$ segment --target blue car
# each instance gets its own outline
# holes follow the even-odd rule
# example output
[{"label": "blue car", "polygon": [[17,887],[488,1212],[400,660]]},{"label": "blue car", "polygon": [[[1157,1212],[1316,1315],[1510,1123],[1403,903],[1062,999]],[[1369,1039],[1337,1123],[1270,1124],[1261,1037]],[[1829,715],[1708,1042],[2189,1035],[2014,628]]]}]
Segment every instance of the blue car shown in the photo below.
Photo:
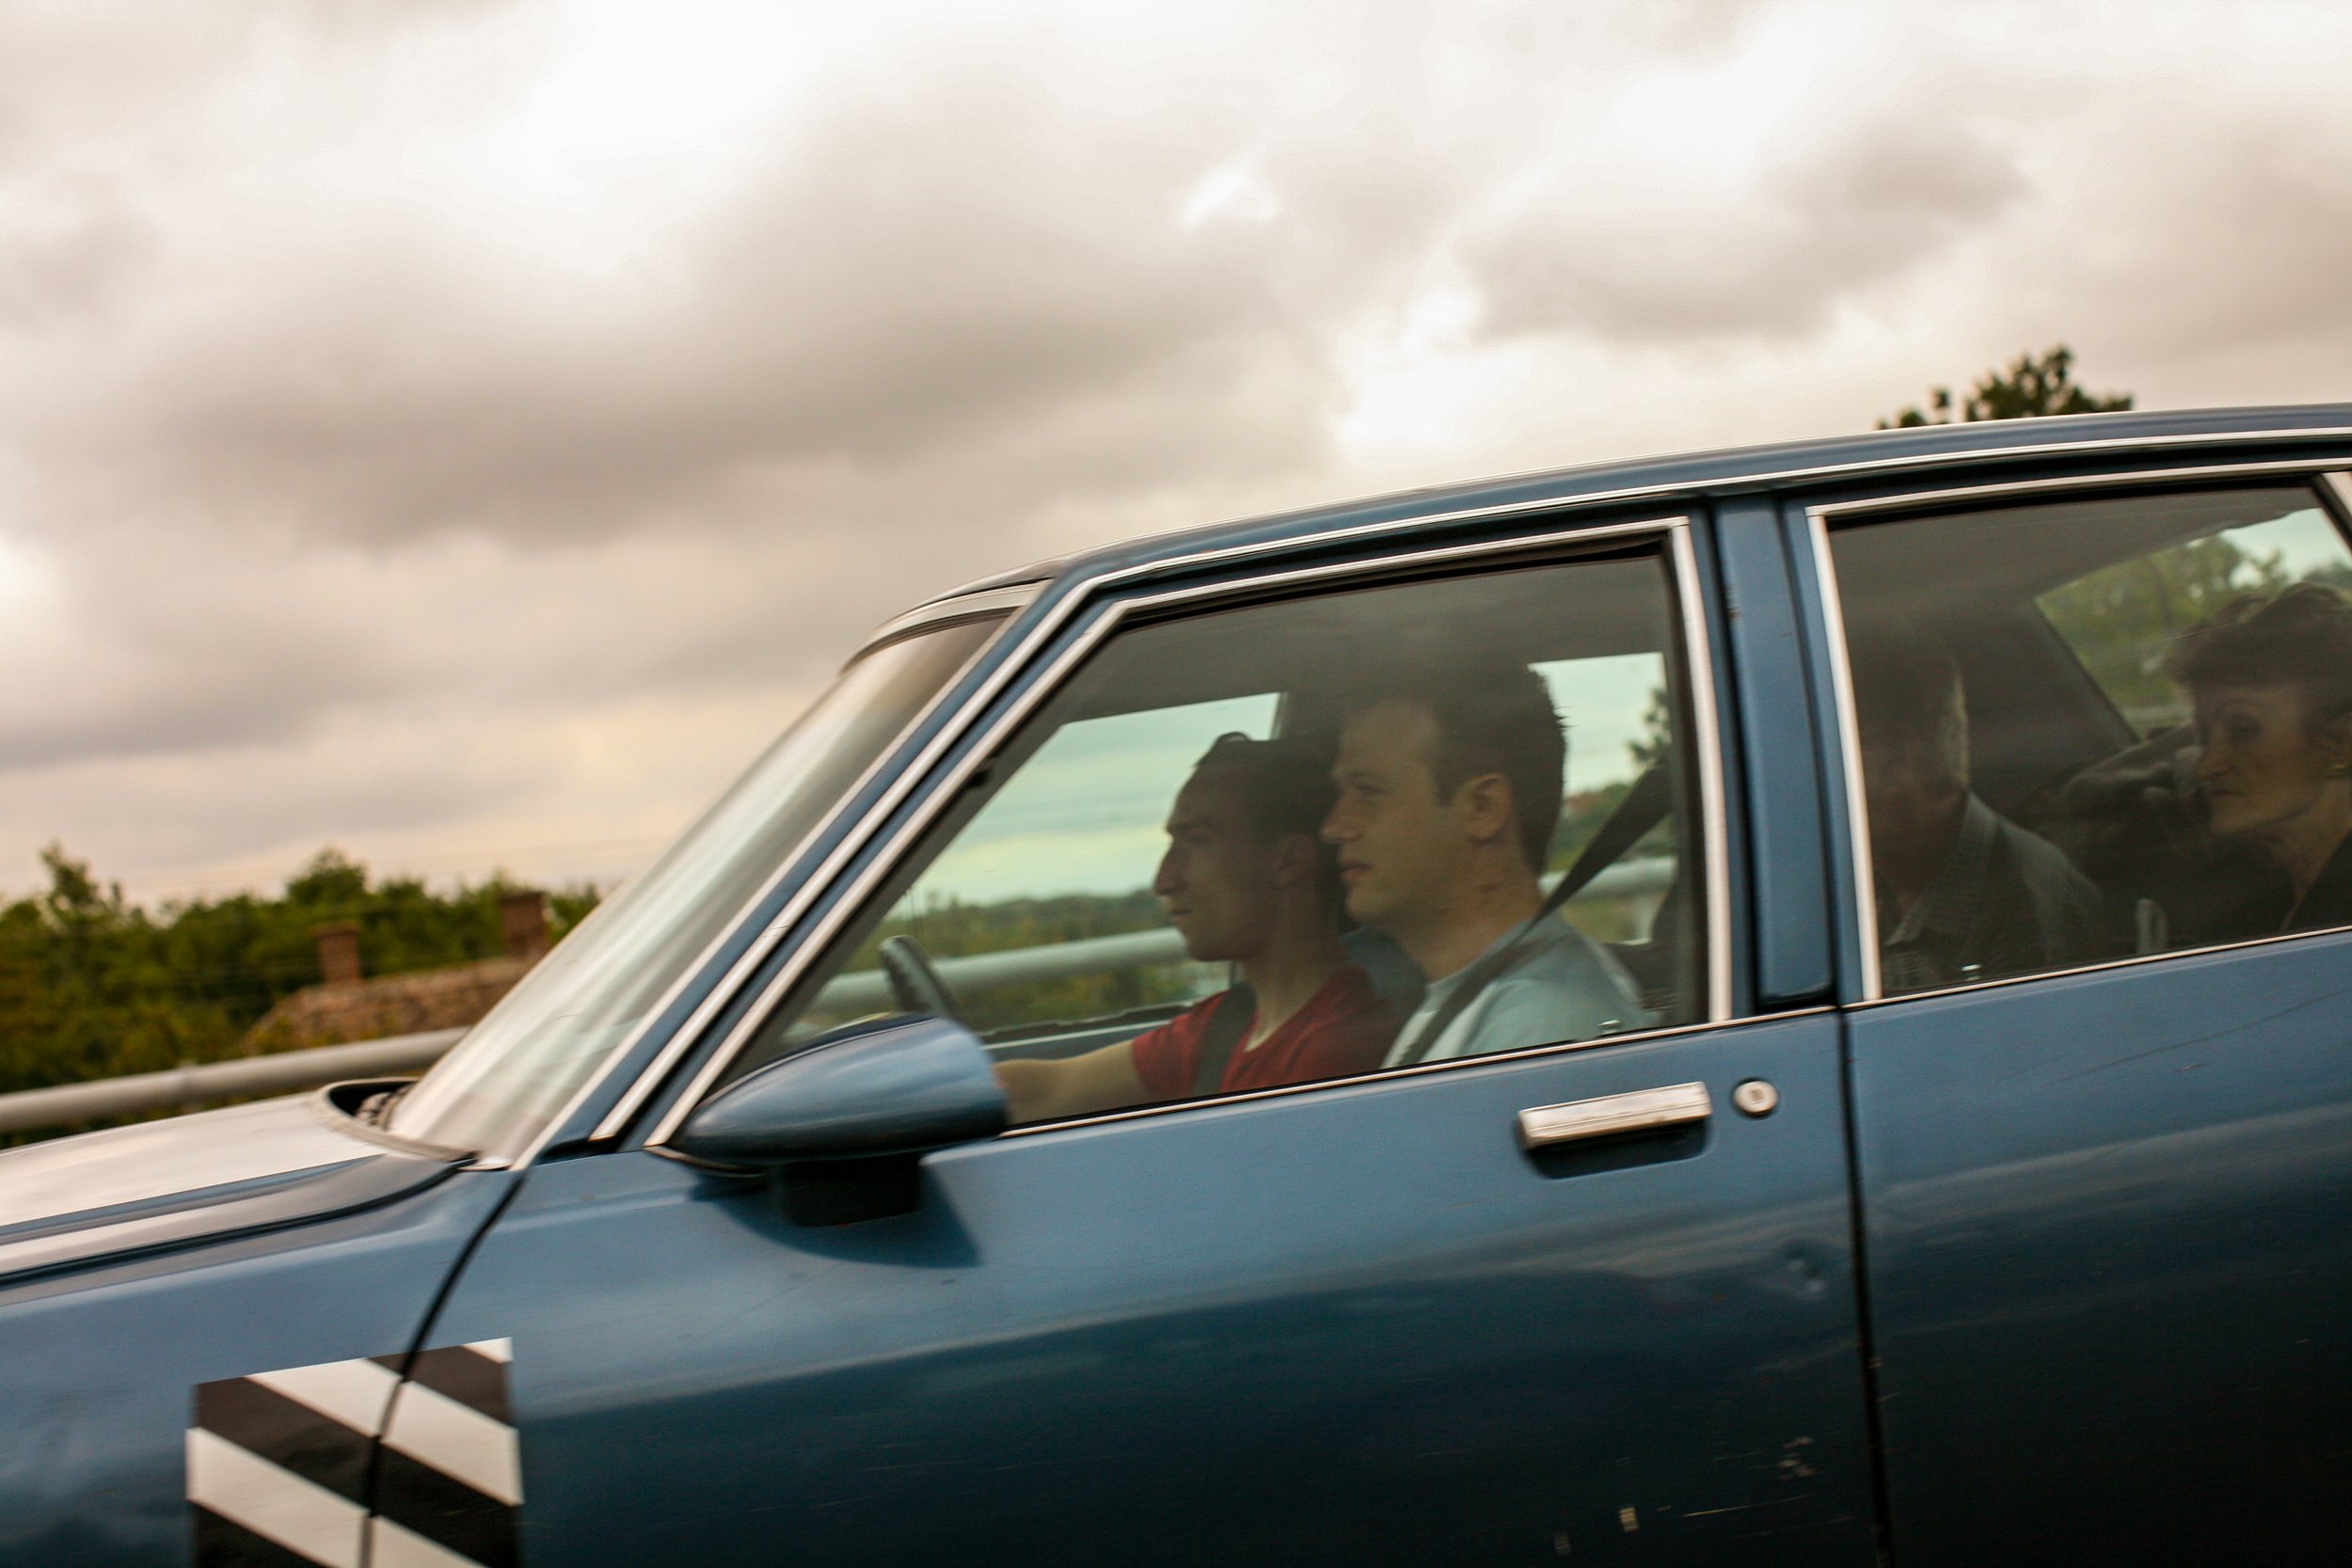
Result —
[{"label": "blue car", "polygon": [[357,1084],[0,1153],[0,1561],[29,1564],[1300,1563],[2081,1564],[2343,1561],[2352,1516],[2352,405],[1969,424],[1549,474],[1383,499],[1134,543],[990,578],[884,625],[752,771],[419,1080]]}]

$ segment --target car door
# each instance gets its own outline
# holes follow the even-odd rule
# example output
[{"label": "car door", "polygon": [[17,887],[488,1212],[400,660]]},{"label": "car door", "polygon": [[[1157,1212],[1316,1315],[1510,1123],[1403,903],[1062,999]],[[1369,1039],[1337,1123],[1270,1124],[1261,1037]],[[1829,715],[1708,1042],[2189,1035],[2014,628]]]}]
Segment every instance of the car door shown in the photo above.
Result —
[{"label": "car door", "polygon": [[[1692,525],[1678,518],[1578,533],[1560,528],[1308,569],[1245,562],[1096,597],[1004,706],[979,718],[905,816],[879,832],[710,1041],[696,1070],[618,1150],[539,1163],[471,1258],[432,1328],[434,1343],[506,1340],[523,1475],[522,1555],[531,1560],[1578,1562],[1865,1562],[1872,1553],[1836,1017],[1822,1007],[1756,1017],[1728,906],[1723,733]],[[942,982],[1001,1058],[1114,1048],[1225,988],[1226,967],[1198,960],[1152,896],[1167,803],[1201,751],[1228,732],[1319,745],[1357,668],[1385,647],[1470,641],[1535,672],[1567,716],[1571,744],[1549,872],[1616,821],[1641,843],[1581,885],[1565,914],[1626,1004],[1582,1038],[1522,1032],[1444,1060],[1046,1120],[927,1157],[914,1204],[850,1224],[805,1224],[788,1188],[666,1158],[665,1139],[710,1085],[889,1003],[878,942],[919,936]],[[1617,1135],[1546,1142],[1545,1107],[1618,1115]],[[1669,785],[1655,821],[1617,815],[1650,765]],[[1411,984],[1359,942],[1383,988]]]},{"label": "car door", "polygon": [[[1872,1338],[1893,1551],[1899,1563],[2337,1561],[2352,1537],[2352,1341],[2344,1308],[2352,1292],[2352,936],[2291,919],[2257,845],[2213,809],[2211,697],[2186,652],[2301,584],[2330,594],[2352,584],[2352,562],[2324,481],[2271,470],[2200,471],[2132,484],[1961,493],[1888,515],[1867,505],[1822,509],[1812,519],[1843,704],[1858,923],[1873,962],[1848,1027]],[[1957,670],[1975,793],[2017,829],[2063,853],[2007,919],[2050,939],[1936,944],[1960,901],[1931,896],[1909,941],[1883,864],[1903,858],[1899,712],[1871,706],[1894,668],[1925,660]],[[2103,928],[2088,948],[2044,921],[2072,863],[2102,899]],[[1915,714],[1939,706],[1930,685],[1913,684]]]}]

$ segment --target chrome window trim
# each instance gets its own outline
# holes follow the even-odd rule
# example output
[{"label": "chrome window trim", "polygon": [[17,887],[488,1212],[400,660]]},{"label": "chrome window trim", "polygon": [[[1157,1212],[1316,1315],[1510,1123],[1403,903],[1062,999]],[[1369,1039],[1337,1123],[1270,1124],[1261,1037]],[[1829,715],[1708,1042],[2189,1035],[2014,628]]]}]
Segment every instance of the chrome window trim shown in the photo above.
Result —
[{"label": "chrome window trim", "polygon": [[907,638],[995,613],[1012,614],[1028,606],[1047,585],[1041,580],[1033,580],[930,601],[892,618],[871,632],[843,667],[854,663],[881,648]]},{"label": "chrome window trim", "polygon": [[2150,954],[2137,954],[2068,968],[2038,971],[1890,996],[1877,996],[1846,1005],[1849,1011],[1862,1011],[1928,1000],[2112,972],[2183,959],[2201,958],[2351,934],[2351,924],[2269,934],[2228,942]]},{"label": "chrome window trim", "polygon": [[1209,1099],[1183,1100],[1009,1127],[996,1136],[1006,1141],[1214,1107],[1218,1108],[1338,1088],[1387,1084],[1441,1072],[1467,1070],[1488,1065],[1527,1061],[1622,1044],[1677,1038],[1734,1024],[1764,1025],[1835,1013],[1834,1006],[1815,1006],[1736,1019],[1709,1019],[1684,1024],[1533,1046],[1383,1069],[1375,1072],[1236,1092]]},{"label": "chrome window trim", "polygon": [[2338,470],[2321,474],[2322,483],[2337,505],[2339,525],[2352,525],[2352,472]]},{"label": "chrome window trim", "polygon": [[[961,679],[996,641],[993,636],[984,638],[899,731],[883,745],[873,761],[810,829],[782,856],[756,891],[674,981],[595,1070],[513,1160],[515,1168],[528,1167],[606,1082],[660,1017],[716,957],[748,912],[769,897],[805,849],[832,826],[849,802],[874,779],[902,741],[928,721]],[[965,607],[968,599],[994,599],[1005,591],[951,598],[893,619],[870,636],[843,668],[882,646],[930,629],[934,623],[943,627],[1002,611],[1009,619],[1038,592],[1038,585],[1017,585],[1028,591],[1017,604]],[[608,1114],[590,1136],[601,1139],[613,1117]],[[636,1084],[622,1099],[641,1098]],[[705,1010],[699,1006],[689,1022]]]},{"label": "chrome window trim", "polygon": [[[719,986],[683,1024],[594,1132],[598,1140],[618,1136],[628,1120],[697,1042],[714,1017],[807,912],[846,864],[865,848],[876,829],[847,834],[749,948]],[[1043,617],[964,708],[965,721],[947,725],[909,767],[868,817],[869,824],[884,818],[962,736],[1014,676],[1105,592],[1173,565],[1218,560],[1239,553],[1278,554],[1301,543],[1289,540],[1270,549],[1254,546],[1250,551],[1221,550],[1129,568],[1080,583]],[[1096,626],[1041,676],[1041,681],[1057,680],[1068,658],[1085,656],[1103,632]],[[1019,722],[1041,698],[1035,682],[1007,715],[1007,722]],[[1514,549],[1530,548],[1526,535],[1493,545],[1466,546]],[[1327,574],[1363,570],[1359,562],[1311,569]],[[969,758],[946,787],[958,788],[976,764]],[[691,1106],[706,1086],[699,1080],[680,1101]],[[664,1137],[679,1114],[675,1106],[657,1132]],[[1581,531],[1582,535],[1604,537],[1613,530],[1607,524]],[[734,1037],[721,1046],[720,1058],[731,1056],[740,1044]],[[1534,502],[1498,510],[1502,515],[1536,509]],[[1224,584],[1189,591],[1198,594],[1230,592]]]},{"label": "chrome window trim", "polygon": [[[1818,463],[1798,467],[1744,471],[1705,480],[1666,483],[1560,498],[1557,504],[1574,505],[1632,499],[1671,493],[1713,493],[1720,487],[1776,486],[1839,475],[1868,477],[1911,468],[2016,456],[2068,455],[2187,447],[2352,438],[2352,426],[2286,426],[2265,430],[2235,430],[2111,437],[2067,442],[1995,444],[1886,458]],[[1502,484],[1566,480],[1589,469],[1529,469],[1482,482]],[[2027,426],[2053,427],[2083,416],[2042,416],[1997,422],[2012,429]],[[1737,455],[1739,448],[1718,455]]]},{"label": "chrome window trim", "polygon": [[1707,1021],[1716,1024],[1730,1020],[1732,975],[1728,841],[1718,703],[1714,685],[1715,653],[1688,517],[1670,528],[1668,537],[1680,609],[1692,708],[1689,722],[1700,751],[1698,772],[1705,864],[1705,905],[1708,930]]},{"label": "chrome window trim", "polygon": [[1826,503],[1807,508],[1807,516],[1848,518],[1869,514],[1939,504],[1959,496],[1988,498],[2033,496],[2054,491],[2159,484],[2171,481],[2266,474],[2322,475],[2344,467],[2344,458],[2316,456],[2253,463],[2238,463],[2123,471],[2097,476],[2074,475],[1945,488]]},{"label": "chrome window trim", "polygon": [[1845,615],[1823,510],[1807,510],[1831,675],[1831,689],[1839,741],[1841,783],[1846,794],[1849,849],[1855,882],[1853,905],[1859,929],[1857,944],[1862,999],[1874,1000],[1883,992],[1874,868],[1868,841],[1857,712],[1850,668]]},{"label": "chrome window trim", "polygon": [[1861,995],[1851,1006],[1876,1006],[2120,968],[2307,938],[2352,928],[2344,927],[2267,935],[2204,946],[2105,959],[2092,963],[1906,992],[1891,997],[1884,994],[1878,940],[1874,869],[1870,860],[1856,716],[1852,696],[1842,602],[1829,540],[1831,521],[1931,505],[2062,491],[2103,491],[2158,483],[2293,474],[2302,476],[2327,490],[2352,516],[2352,480],[2347,480],[2341,456],[2231,464],[1963,486],[1806,507],[1829,655],[1848,819],[1848,847],[1855,880],[1852,904],[1859,929]]},{"label": "chrome window trim", "polygon": [[[1284,588],[1496,556],[1529,555],[1597,542],[1655,535],[1664,546],[1683,611],[1686,644],[1694,621],[1701,641],[1685,649],[1692,695],[1692,722],[1716,712],[1712,652],[1690,536],[1691,515],[1677,515],[1579,527],[1266,573],[1235,580],[1149,594],[1109,605],[1060,653],[1034,673],[1027,687],[932,787],[928,806],[898,830],[799,943],[799,951],[761,990],[648,1134],[647,1148],[662,1146],[786,997],[978,769],[1122,623],[1135,613]],[[1707,895],[1712,899],[1728,880],[1720,733],[1712,721],[1697,733],[1701,786],[1702,842],[1708,864]],[[1729,1021],[1731,952],[1727,902],[1719,901],[1708,911],[1708,1005],[1705,1027]],[[765,953],[830,885],[842,862],[865,845],[845,840],[739,965],[739,971]],[[664,1057],[681,1054],[691,1041],[683,1028]],[[1089,587],[1099,589],[1120,579],[1106,576]],[[1505,513],[1545,509],[1516,504]],[[976,699],[966,709],[977,714],[983,705]],[[652,1088],[641,1079],[639,1100]]]}]

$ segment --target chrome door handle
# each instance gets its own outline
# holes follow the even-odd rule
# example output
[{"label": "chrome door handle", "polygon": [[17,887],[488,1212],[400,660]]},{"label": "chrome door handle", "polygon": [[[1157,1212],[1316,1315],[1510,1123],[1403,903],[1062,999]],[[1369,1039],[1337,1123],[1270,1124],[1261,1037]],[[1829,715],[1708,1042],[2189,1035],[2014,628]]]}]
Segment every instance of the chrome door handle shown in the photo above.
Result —
[{"label": "chrome door handle", "polygon": [[1522,1110],[1518,1118],[1521,1146],[1530,1150],[1578,1140],[1703,1122],[1711,1116],[1711,1106],[1706,1085],[1696,1082]]}]

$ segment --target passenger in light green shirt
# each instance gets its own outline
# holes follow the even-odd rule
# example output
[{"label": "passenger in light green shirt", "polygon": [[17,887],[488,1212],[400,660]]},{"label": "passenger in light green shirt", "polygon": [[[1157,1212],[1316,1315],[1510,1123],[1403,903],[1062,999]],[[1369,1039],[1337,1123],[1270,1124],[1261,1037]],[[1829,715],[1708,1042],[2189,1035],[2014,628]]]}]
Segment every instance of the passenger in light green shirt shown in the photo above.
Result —
[{"label": "passenger in light green shirt", "polygon": [[1427,995],[1390,1053],[1390,1066],[1585,1038],[1647,1023],[1632,984],[1613,959],[1555,915],[1544,915],[1539,872],[1560,805],[1565,748],[1561,724],[1541,677],[1525,666],[1496,662],[1430,663],[1393,673],[1359,695],[1345,716],[1333,777],[1340,793],[1322,832],[1337,850],[1349,916],[1391,937],[1429,980]]}]

